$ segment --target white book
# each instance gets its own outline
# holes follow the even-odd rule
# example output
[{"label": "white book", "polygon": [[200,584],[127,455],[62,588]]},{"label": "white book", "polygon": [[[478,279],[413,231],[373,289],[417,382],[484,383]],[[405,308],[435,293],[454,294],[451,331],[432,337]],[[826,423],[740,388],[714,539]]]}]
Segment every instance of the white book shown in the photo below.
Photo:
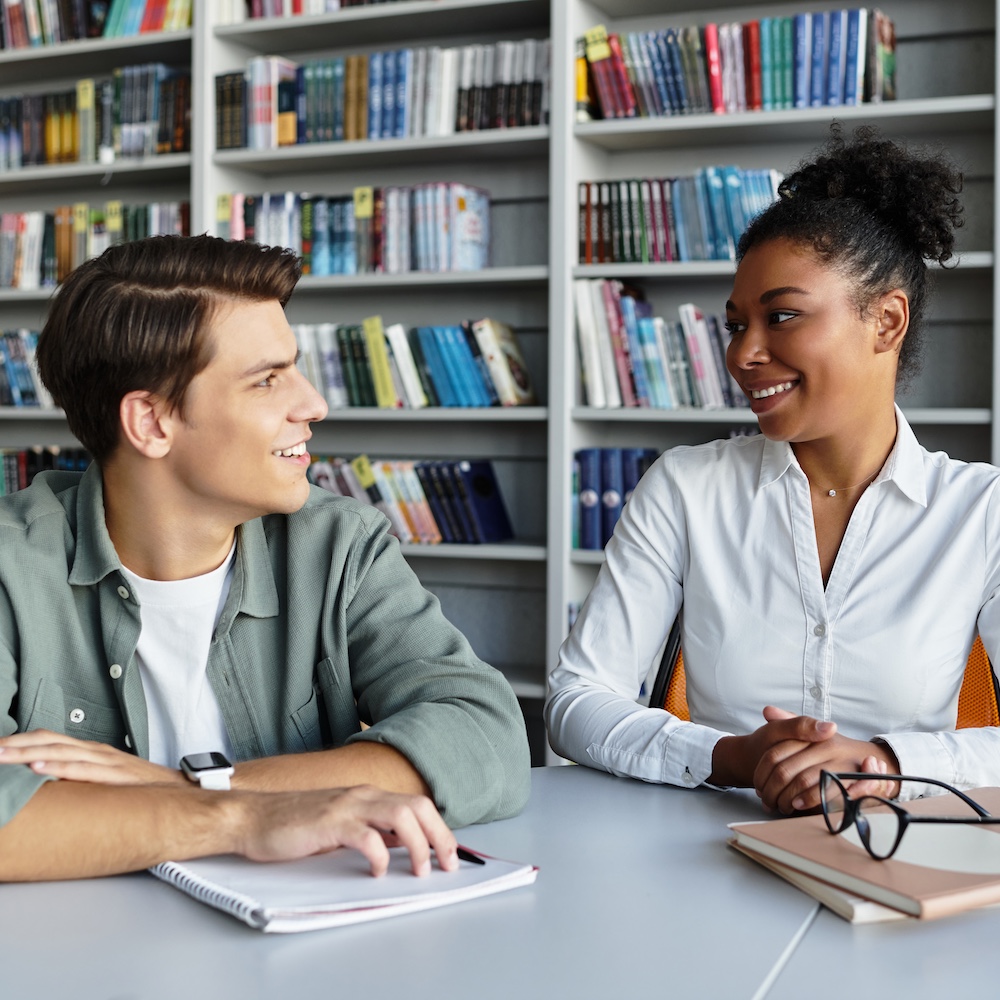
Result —
[{"label": "white book", "polygon": [[697,384],[705,408],[725,408],[725,401],[713,355],[713,350],[704,316],[691,302],[679,305],[678,309],[694,371]]},{"label": "white book", "polygon": [[315,338],[319,356],[324,394],[331,409],[346,408],[349,404],[342,363],[336,339],[336,323],[326,322],[316,325]]},{"label": "white book", "polygon": [[299,351],[297,366],[304,376],[317,391],[325,395],[321,361],[320,361],[314,325],[310,324],[293,324],[292,329]]},{"label": "white book", "polygon": [[417,409],[429,406],[429,401],[423,389],[405,330],[402,324],[389,325],[385,330],[385,334],[393,353],[400,375],[404,392],[404,397],[411,408]]},{"label": "white book", "polygon": [[573,283],[576,308],[576,323],[586,405],[598,408],[606,408],[607,404],[598,338],[591,300],[589,283],[587,279],[574,279]]},{"label": "white book", "polygon": [[438,135],[440,122],[439,106],[440,102],[443,49],[434,45],[428,50],[427,57],[425,95],[423,121],[424,125],[423,134],[429,136]]},{"label": "white book", "polygon": [[603,279],[590,279],[589,285],[594,325],[597,338],[599,357],[602,371],[607,407],[612,408],[620,408],[623,402],[619,384],[612,340],[604,302]]},{"label": "white book", "polygon": [[459,79],[459,66],[460,50],[456,48],[442,50],[440,87],[438,105],[438,127],[435,134],[442,135],[449,135],[455,133],[455,123],[457,108],[457,98]]}]

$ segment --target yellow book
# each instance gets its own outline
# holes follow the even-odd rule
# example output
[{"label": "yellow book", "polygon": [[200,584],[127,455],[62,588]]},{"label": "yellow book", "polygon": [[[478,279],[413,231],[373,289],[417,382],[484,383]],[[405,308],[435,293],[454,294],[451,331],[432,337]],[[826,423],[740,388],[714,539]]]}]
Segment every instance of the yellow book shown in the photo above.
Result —
[{"label": "yellow book", "polygon": [[381,316],[374,316],[362,320],[369,363],[374,385],[377,405],[381,408],[398,408],[402,404],[395,391],[391,374]]},{"label": "yellow book", "polygon": [[216,203],[216,235],[224,239],[231,239],[232,204],[234,196],[230,193],[222,193],[217,196]]},{"label": "yellow book", "polygon": [[105,203],[105,224],[109,246],[123,242],[124,238],[123,203],[119,200],[112,200]]},{"label": "yellow book", "polygon": [[74,269],[90,257],[89,229],[90,223],[90,211],[88,202],[80,202],[73,205],[73,233],[71,259],[71,269]]}]

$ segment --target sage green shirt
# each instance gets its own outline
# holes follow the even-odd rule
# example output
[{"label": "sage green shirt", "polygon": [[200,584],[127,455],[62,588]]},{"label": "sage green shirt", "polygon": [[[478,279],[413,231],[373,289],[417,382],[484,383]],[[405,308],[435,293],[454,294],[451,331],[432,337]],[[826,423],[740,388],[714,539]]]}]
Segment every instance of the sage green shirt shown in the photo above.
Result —
[{"label": "sage green shirt", "polygon": [[[453,826],[510,816],[522,808],[529,792],[529,758],[523,719],[512,690],[500,673],[476,657],[463,635],[444,618],[436,598],[421,587],[378,511],[314,487],[305,506],[292,515],[270,515],[240,525],[232,586],[210,645],[207,671],[238,761],[338,746],[358,740],[378,741],[400,750],[421,773],[445,819]],[[101,475],[95,464],[85,473],[45,472],[28,489],[0,499],[0,734],[45,728],[149,756],[146,705],[135,653],[142,617],[105,526]],[[46,779],[19,765],[0,766],[0,825],[9,821]]]}]

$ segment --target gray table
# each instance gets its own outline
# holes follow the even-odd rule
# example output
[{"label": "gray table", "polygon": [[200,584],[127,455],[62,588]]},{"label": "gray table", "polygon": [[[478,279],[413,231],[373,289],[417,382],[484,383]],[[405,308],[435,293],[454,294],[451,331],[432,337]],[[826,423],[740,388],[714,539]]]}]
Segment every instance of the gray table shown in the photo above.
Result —
[{"label": "gray table", "polygon": [[654,787],[576,766],[535,769],[531,801],[521,817],[461,831],[461,841],[489,853],[539,865],[536,885],[438,910],[358,926],[287,936],[263,936],[144,874],[77,882],[0,886],[0,995],[6,998],[72,997],[76,1000],[200,1000],[206,998],[404,997],[410,1000],[650,997],[752,998],[770,982],[817,909],[810,899],[724,846],[727,822],[761,816],[755,798],[746,794]]}]

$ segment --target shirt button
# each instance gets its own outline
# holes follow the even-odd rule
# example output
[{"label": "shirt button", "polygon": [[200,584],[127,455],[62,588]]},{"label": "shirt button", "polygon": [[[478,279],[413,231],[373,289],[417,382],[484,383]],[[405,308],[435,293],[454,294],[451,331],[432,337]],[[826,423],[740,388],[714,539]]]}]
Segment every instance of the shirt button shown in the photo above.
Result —
[{"label": "shirt button", "polygon": [[823,692],[821,687],[817,685],[818,686],[813,686],[810,690],[810,695],[816,699],[820,698]]},{"label": "shirt button", "polygon": [[69,719],[72,723],[77,724],[82,723],[85,718],[85,712],[79,708],[73,708],[69,714]]},{"label": "shirt button", "polygon": [[124,740],[126,747],[131,748],[132,745],[131,741],[130,736],[126,734]]},{"label": "shirt button", "polygon": [[689,769],[685,769],[683,776],[683,780],[687,785],[692,786],[696,783],[695,779],[693,775]]},{"label": "shirt button", "polygon": [[122,599],[128,599],[130,595],[128,589],[124,586],[120,586],[116,589],[119,595]]},{"label": "shirt button", "polygon": [[122,667],[116,663],[111,665],[109,672],[111,678],[116,680],[120,678],[122,674]]},{"label": "shirt button", "polygon": [[813,631],[816,636],[821,637],[826,634],[826,624],[820,623],[815,626]]}]

